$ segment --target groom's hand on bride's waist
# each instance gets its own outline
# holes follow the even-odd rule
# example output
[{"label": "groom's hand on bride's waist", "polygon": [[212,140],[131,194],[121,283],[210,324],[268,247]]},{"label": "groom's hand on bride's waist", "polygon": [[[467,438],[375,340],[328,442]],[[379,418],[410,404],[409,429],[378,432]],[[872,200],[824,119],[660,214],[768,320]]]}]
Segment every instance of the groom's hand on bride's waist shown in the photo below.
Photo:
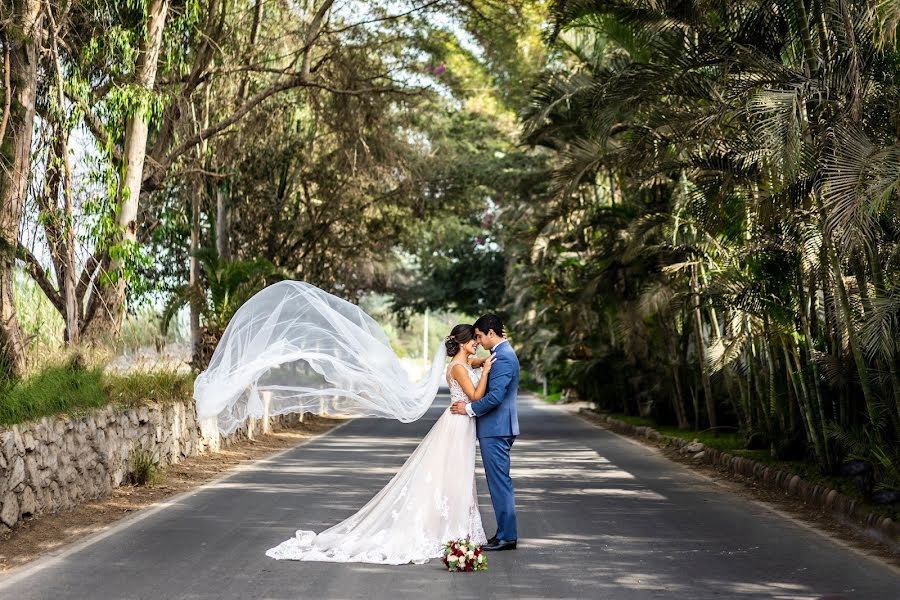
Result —
[{"label": "groom's hand on bride's waist", "polygon": [[468,416],[465,409],[466,403],[462,401],[457,401],[452,404],[450,408],[452,413],[454,414]]}]

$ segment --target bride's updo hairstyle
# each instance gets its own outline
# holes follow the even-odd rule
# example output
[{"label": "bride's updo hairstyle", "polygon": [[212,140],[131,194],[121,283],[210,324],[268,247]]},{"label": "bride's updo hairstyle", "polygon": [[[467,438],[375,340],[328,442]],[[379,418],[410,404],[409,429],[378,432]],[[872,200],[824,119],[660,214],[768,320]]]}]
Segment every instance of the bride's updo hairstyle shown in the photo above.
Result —
[{"label": "bride's updo hairstyle", "polygon": [[473,326],[468,324],[458,324],[451,330],[450,335],[445,338],[445,346],[448,357],[453,357],[460,351],[461,345],[474,339],[475,332]]}]

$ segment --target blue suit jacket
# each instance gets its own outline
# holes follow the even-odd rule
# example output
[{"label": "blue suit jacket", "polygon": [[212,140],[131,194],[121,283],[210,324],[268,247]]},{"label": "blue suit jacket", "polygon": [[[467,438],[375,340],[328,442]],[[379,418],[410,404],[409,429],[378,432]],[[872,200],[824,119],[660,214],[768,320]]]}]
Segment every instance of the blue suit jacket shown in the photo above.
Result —
[{"label": "blue suit jacket", "polygon": [[487,392],[483,398],[471,404],[472,410],[476,417],[476,430],[478,438],[519,436],[519,428],[516,403],[520,369],[517,357],[508,341],[498,347],[495,353],[495,359],[488,377]]}]

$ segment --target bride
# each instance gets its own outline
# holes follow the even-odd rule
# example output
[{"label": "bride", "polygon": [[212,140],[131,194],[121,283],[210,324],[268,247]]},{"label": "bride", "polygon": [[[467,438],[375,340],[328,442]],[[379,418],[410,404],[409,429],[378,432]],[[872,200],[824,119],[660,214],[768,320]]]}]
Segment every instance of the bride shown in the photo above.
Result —
[{"label": "bride", "polygon": [[[454,414],[446,410],[393,479],[359,511],[342,522],[320,533],[298,530],[295,536],[266,552],[271,558],[313,561],[358,562],[391,564],[422,563],[442,555],[442,545],[452,539],[469,538],[478,543],[486,543],[479,510],[475,485],[475,420]],[[445,373],[452,401],[477,401],[483,397],[493,358],[471,358],[476,352],[474,328],[466,323],[455,326],[445,341],[447,355],[452,358]]]},{"label": "bride", "polygon": [[[263,419],[280,414],[299,413],[391,418],[410,423],[421,417],[433,403],[442,379],[450,386],[451,401],[476,402],[484,396],[493,359],[473,358],[477,345],[472,325],[457,325],[437,349],[429,371],[420,382],[412,383],[380,326],[359,307],[305,282],[283,281],[263,289],[242,305],[231,319],[205,371],[195,380],[194,393],[198,418],[205,436],[229,435],[245,426],[249,418]],[[449,412],[445,411],[394,478],[357,513],[319,534],[303,530],[266,553],[276,559],[396,564],[423,563],[440,555],[445,541],[468,537],[478,543],[486,542],[477,503],[474,475],[476,420]]]}]

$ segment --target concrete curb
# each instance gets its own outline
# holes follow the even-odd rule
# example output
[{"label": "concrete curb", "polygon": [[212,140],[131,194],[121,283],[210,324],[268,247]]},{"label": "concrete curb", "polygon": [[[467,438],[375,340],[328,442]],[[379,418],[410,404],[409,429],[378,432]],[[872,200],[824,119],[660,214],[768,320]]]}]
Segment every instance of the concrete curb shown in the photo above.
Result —
[{"label": "concrete curb", "polygon": [[[836,490],[812,483],[796,474],[749,459],[708,447],[694,455],[704,463],[719,467],[731,473],[751,478],[766,488],[783,492],[821,509],[840,519],[847,520],[864,528],[867,532],[895,544],[900,543],[900,523],[882,515],[866,511],[861,504]],[[685,453],[684,448],[692,442],[685,439],[665,435],[650,427],[632,425],[582,407],[577,414],[620,434],[675,446]]]}]

